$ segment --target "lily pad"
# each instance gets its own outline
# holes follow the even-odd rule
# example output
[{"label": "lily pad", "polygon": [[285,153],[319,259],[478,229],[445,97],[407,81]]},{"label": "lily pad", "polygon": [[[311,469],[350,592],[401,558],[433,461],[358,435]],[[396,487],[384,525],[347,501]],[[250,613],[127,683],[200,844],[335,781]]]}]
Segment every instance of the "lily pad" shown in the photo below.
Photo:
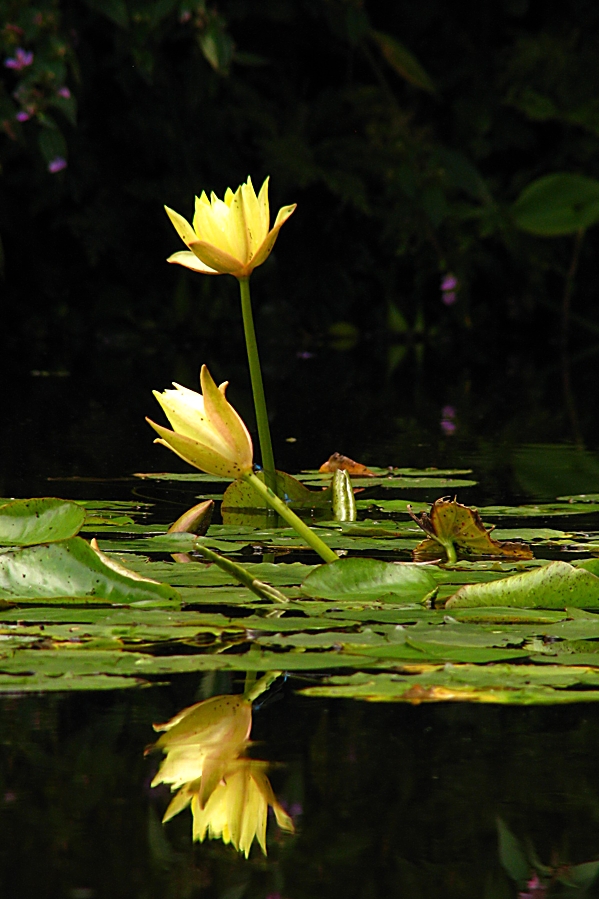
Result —
[{"label": "lily pad", "polygon": [[453,562],[458,558],[469,558],[482,556],[517,559],[532,559],[532,553],[526,545],[520,543],[508,542],[501,543],[491,538],[490,533],[485,527],[477,510],[459,503],[454,499],[442,498],[434,502],[429,513],[423,512],[419,519],[414,513],[410,513],[415,521],[429,536],[414,549],[413,556],[415,561],[430,561],[441,557]]},{"label": "lily pad", "polygon": [[38,498],[12,501],[0,507],[0,545],[9,546],[24,546],[54,542],[74,537],[85,522],[86,510],[77,503],[56,498]]},{"label": "lily pad", "polygon": [[489,583],[468,585],[461,588],[447,601],[446,609],[486,606],[512,606],[521,608],[564,609],[568,607],[599,608],[599,577],[585,570],[560,561],[555,561],[543,567]]},{"label": "lily pad", "polygon": [[[309,509],[329,507],[331,502],[331,490],[311,491],[298,480],[285,472],[276,471],[277,493],[295,509]],[[222,499],[222,507],[225,511],[235,509],[258,509],[267,508],[267,504],[248,482],[241,480],[236,480],[226,490]],[[258,476],[262,481],[264,477],[263,472],[259,472]],[[327,485],[331,483],[329,478]]]},{"label": "lily pad", "polygon": [[407,602],[422,602],[436,591],[436,581],[425,567],[417,564],[397,562],[385,562],[374,559],[348,558],[317,567],[302,583],[302,592],[309,596],[328,599],[383,599],[390,596],[396,602],[398,595]]},{"label": "lily pad", "polygon": [[104,558],[79,536],[58,543],[44,544],[0,553],[0,596],[11,597],[38,598],[62,596],[86,597],[114,602],[129,602],[147,599],[181,599],[175,588],[143,578]]}]

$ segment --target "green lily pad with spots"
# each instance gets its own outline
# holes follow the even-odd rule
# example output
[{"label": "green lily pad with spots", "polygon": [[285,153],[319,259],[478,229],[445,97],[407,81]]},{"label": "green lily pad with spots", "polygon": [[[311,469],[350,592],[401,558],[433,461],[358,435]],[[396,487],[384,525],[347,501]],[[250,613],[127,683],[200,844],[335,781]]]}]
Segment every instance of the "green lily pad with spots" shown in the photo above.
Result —
[{"label": "green lily pad with spots", "polygon": [[86,597],[90,599],[124,603],[149,599],[174,600],[180,599],[178,592],[170,586],[145,579],[104,558],[79,536],[60,542],[27,547],[0,553],[0,596],[6,598],[39,599],[49,597]]},{"label": "green lily pad with spots", "polygon": [[0,546],[26,546],[59,541],[73,537],[78,533],[86,519],[85,509],[77,503],[56,498],[38,498],[12,501],[0,507]]}]

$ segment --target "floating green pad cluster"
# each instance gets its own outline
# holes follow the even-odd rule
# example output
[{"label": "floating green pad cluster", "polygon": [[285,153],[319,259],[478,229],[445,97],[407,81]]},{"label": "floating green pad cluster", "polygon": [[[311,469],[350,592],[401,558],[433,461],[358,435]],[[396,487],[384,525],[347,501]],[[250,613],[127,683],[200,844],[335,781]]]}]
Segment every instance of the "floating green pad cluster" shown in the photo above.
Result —
[{"label": "floating green pad cluster", "polygon": [[[193,556],[191,562],[169,561],[170,554],[194,553],[195,535],[156,533],[159,527],[132,523],[134,516],[146,510],[118,504],[73,503],[52,499],[15,501],[0,507],[0,662],[0,691],[114,689],[162,681],[173,674],[208,670],[320,672],[321,684],[309,693],[402,702],[457,701],[535,703],[599,700],[599,614],[599,558],[574,563],[539,558],[526,561],[473,560],[446,565],[403,562],[420,538],[413,521],[387,519],[350,522],[320,521],[317,531],[329,545],[352,555],[322,566],[292,530],[238,520],[210,527],[203,543],[242,562],[252,577],[277,587],[279,600],[254,595],[228,573]],[[553,554],[599,544],[591,529],[579,534],[546,527],[545,518],[573,514],[597,515],[599,504],[576,498],[574,502],[481,509],[483,515],[518,517],[518,527],[493,532],[493,538],[518,539]],[[453,472],[375,472],[375,479],[363,478],[378,490],[402,477],[416,487],[419,478],[432,478],[442,496]],[[118,550],[118,556],[105,557],[76,534],[84,527],[89,532],[95,520],[98,534],[111,534],[101,547]],[[248,562],[260,551],[276,553],[277,562]],[[314,494],[322,474],[313,472],[304,478]],[[428,504],[411,502],[412,511],[429,509]],[[193,476],[187,480],[219,480]],[[540,518],[543,527],[529,527]]]}]

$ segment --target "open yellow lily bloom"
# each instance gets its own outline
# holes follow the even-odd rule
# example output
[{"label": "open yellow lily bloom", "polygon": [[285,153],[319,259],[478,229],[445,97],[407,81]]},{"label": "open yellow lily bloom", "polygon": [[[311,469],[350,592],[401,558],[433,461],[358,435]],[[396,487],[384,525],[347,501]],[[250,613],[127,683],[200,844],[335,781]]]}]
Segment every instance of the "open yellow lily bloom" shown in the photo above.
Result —
[{"label": "open yellow lily bloom", "polygon": [[253,469],[253,448],[251,438],[243,421],[225,397],[226,382],[217,387],[207,368],[203,364],[200,376],[202,395],[175,383],[175,389],[154,394],[164,411],[172,427],[172,431],[146,419],[160,436],[155,442],[163,444],[193,466],[210,474],[239,478]]},{"label": "open yellow lily bloom", "polygon": [[247,279],[254,269],[265,262],[272,250],[282,226],[295,210],[296,204],[281,208],[271,230],[268,194],[268,177],[264,182],[257,197],[250,177],[234,192],[228,188],[222,201],[212,192],[210,201],[205,192],[196,198],[193,225],[172,209],[164,207],[179,235],[189,249],[172,254],[166,261],[179,264],[198,272],[208,274],[231,274],[240,279]]}]

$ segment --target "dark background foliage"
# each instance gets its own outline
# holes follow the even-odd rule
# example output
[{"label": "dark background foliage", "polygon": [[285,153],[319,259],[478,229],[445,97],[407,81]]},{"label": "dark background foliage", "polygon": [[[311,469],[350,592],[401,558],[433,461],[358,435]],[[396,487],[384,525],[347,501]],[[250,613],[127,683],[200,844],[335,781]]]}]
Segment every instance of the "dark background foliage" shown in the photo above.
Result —
[{"label": "dark background foliage", "polygon": [[[564,4],[516,0],[487,4],[342,0],[223,0],[219,3],[163,0],[1,0],[0,229],[4,255],[2,364],[5,382],[22,381],[18,403],[46,409],[60,393],[66,428],[87,426],[94,434],[127,422],[147,401],[147,386],[162,387],[174,377],[193,386],[202,360],[238,387],[237,404],[250,415],[236,285],[232,278],[203,278],[163,262],[181,244],[161,208],[166,203],[189,217],[194,194],[271,176],[271,207],[299,203],[269,260],[251,279],[273,419],[282,436],[294,430],[276,386],[319,388],[344,399],[353,391],[369,396],[373,419],[359,423],[366,430],[385,413],[386,379],[393,375],[410,384],[411,407],[401,421],[427,414],[421,386],[436,408],[449,400],[444,385],[460,380],[450,401],[482,403],[481,422],[489,393],[502,398],[489,416],[496,426],[515,394],[546,437],[554,419],[572,424],[572,412],[546,409],[561,380],[549,365],[559,346],[559,310],[576,243],[575,236],[537,237],[517,230],[510,208],[524,187],[544,174],[563,171],[599,177],[599,9],[586,0]],[[591,228],[582,243],[573,298],[574,351],[593,355],[599,326],[593,271],[595,231]],[[580,377],[583,428],[597,418],[586,371]],[[458,277],[457,301],[444,305],[439,281],[449,271]],[[105,413],[104,398],[126,393],[130,399],[121,417]],[[337,360],[324,372],[312,360],[327,351]],[[30,386],[43,377],[71,382],[71,387]],[[12,66],[18,48],[34,55],[30,64]],[[443,370],[442,382],[429,378],[434,366]],[[295,430],[306,424],[294,409]],[[79,405],[84,384],[85,415]]]}]

